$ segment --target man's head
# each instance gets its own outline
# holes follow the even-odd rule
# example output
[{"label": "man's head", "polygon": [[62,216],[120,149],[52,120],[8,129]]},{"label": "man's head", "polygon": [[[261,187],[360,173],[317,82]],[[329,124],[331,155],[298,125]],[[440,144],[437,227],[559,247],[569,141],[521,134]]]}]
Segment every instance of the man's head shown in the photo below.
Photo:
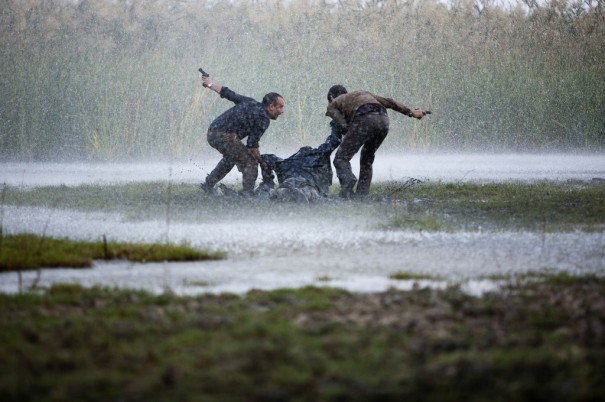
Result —
[{"label": "man's head", "polygon": [[345,87],[341,85],[333,85],[329,90],[327,95],[327,99],[329,103],[331,102],[337,97],[343,94],[344,94],[348,93]]},{"label": "man's head", "polygon": [[266,94],[263,98],[262,103],[267,113],[272,120],[276,120],[278,116],[279,116],[283,113],[283,109],[285,104],[283,97],[280,94],[273,92]]}]

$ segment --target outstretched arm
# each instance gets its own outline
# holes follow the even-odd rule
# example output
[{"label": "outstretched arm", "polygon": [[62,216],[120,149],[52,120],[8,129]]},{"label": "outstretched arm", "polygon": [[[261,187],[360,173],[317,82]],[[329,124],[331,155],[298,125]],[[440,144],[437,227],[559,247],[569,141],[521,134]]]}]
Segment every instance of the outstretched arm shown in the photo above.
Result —
[{"label": "outstretched arm", "polygon": [[331,133],[326,139],[323,144],[320,145],[317,149],[321,152],[327,152],[331,153],[333,151],[339,146],[342,141],[342,136],[346,134],[347,130],[341,126],[333,120],[330,123]]},{"label": "outstretched arm", "polygon": [[237,93],[231,90],[230,88],[216,84],[212,82],[212,78],[208,75],[202,75],[202,82],[203,86],[210,89],[219,94],[221,98],[224,98],[236,104],[246,101],[254,101],[254,99]]},{"label": "outstretched arm", "polygon": [[421,119],[428,114],[430,114],[430,111],[426,111],[422,109],[415,109],[413,110],[409,108],[401,103],[390,98],[383,97],[374,95],[377,100],[384,106],[390,109],[394,110],[398,112],[417,119]]}]

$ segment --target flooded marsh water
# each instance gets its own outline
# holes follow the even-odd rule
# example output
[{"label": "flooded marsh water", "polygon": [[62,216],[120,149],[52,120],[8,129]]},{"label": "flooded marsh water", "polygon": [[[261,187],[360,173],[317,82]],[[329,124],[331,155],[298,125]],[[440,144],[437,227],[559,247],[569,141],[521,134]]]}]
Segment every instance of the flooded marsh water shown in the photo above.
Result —
[{"label": "flooded marsh water", "polygon": [[[353,291],[381,291],[390,287],[409,288],[417,281],[420,285],[444,286],[461,283],[469,292],[479,293],[498,285],[491,278],[538,271],[577,273],[602,273],[605,268],[605,236],[603,232],[564,232],[486,230],[443,232],[379,229],[379,224],[388,212],[388,205],[365,205],[358,208],[340,208],[338,204],[305,206],[277,205],[268,214],[266,205],[258,214],[236,204],[226,206],[221,213],[207,216],[202,202],[190,210],[135,216],[121,212],[89,212],[43,207],[3,205],[3,233],[31,232],[52,236],[97,241],[103,234],[116,241],[187,243],[196,247],[227,251],[229,259],[209,262],[140,264],[122,261],[96,262],[91,270],[41,270],[38,284],[45,286],[53,283],[76,282],[87,286],[98,285],[141,288],[157,292],[170,291],[180,294],[231,292],[243,293],[252,289],[271,289],[311,285],[340,287]],[[528,182],[542,180],[562,181],[571,180],[587,181],[605,176],[605,157],[573,155],[397,155],[377,156],[374,182],[403,181],[409,177],[436,182]],[[49,185],[109,184],[148,181],[168,181],[176,183],[198,183],[215,162],[209,160],[206,164],[193,163],[113,164],[2,164],[2,180],[8,185],[25,189]],[[14,292],[38,279],[36,271],[21,274],[10,273],[0,274],[0,292]],[[427,275],[435,280],[392,280],[392,275],[400,272]],[[226,182],[235,183],[239,178],[232,173]]]}]

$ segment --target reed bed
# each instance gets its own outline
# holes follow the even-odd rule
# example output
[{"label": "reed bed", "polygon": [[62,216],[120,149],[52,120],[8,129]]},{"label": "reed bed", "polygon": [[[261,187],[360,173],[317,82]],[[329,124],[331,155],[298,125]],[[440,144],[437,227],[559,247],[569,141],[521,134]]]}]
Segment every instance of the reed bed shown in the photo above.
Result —
[{"label": "reed bed", "polygon": [[50,0],[44,2],[7,0],[0,18],[0,158],[35,160],[122,160],[136,158],[187,158],[213,152],[204,140],[207,125],[231,104],[201,87],[197,70],[200,65],[211,72],[216,82],[259,100],[268,91],[277,91],[286,98],[286,114],[272,124],[263,141],[264,149],[290,149],[320,143],[328,133],[328,119],[324,116],[327,89],[338,82],[352,89],[365,89],[400,100],[409,106],[431,108],[434,114],[419,123],[391,112],[392,130],[384,146],[412,150],[578,150],[598,153],[603,149],[605,134],[605,79],[605,16],[600,2],[548,1],[538,3],[520,1],[505,8],[491,1],[455,1],[445,4],[435,1],[341,1],[336,4],[312,1],[200,1],[193,2],[129,1],[107,2]]}]

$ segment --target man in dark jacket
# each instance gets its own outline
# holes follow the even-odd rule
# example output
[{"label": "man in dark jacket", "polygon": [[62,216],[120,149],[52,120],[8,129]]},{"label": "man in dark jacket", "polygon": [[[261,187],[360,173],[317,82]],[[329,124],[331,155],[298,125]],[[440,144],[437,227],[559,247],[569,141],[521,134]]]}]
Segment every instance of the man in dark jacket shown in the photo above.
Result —
[{"label": "man in dark jacket", "polygon": [[[228,88],[212,83],[211,76],[203,75],[202,80],[204,86],[216,92],[223,98],[230,100],[236,105],[220,115],[210,124],[207,135],[208,143],[223,155],[216,167],[210,172],[201,186],[204,191],[212,193],[216,184],[221,180],[236,166],[242,174],[243,180],[243,194],[252,196],[260,163],[261,169],[268,169],[260,154],[259,145],[260,140],[272,120],[276,120],[283,112],[284,100],[282,96],[273,92],[266,94],[261,103],[251,98],[237,94]],[[246,145],[241,141],[247,137]]]},{"label": "man in dark jacket", "polygon": [[[341,187],[340,196],[344,198],[350,198],[354,195],[362,197],[368,195],[373,173],[372,167],[376,152],[387,135],[389,128],[389,121],[386,108],[391,109],[408,116],[420,119],[428,113],[423,110],[411,110],[406,106],[392,99],[379,96],[366,91],[356,91],[348,93],[345,87],[341,85],[335,85],[328,91],[328,105],[326,115],[332,118],[336,122],[347,129],[347,133],[344,137],[340,146],[336,152],[334,164]],[[359,182],[352,171],[350,160],[361,148]],[[357,183],[355,194],[352,190]]]}]

